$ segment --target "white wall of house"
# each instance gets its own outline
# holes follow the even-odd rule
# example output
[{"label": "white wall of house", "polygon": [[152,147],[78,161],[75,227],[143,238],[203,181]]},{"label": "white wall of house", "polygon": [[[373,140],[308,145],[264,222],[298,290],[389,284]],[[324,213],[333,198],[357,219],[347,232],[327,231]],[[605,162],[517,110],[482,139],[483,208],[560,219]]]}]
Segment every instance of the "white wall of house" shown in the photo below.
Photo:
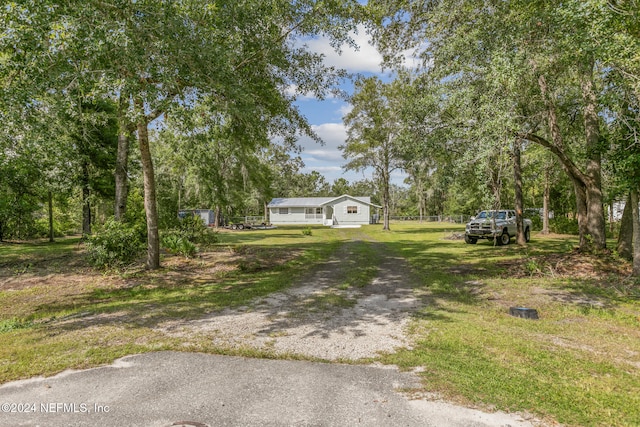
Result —
[{"label": "white wall of house", "polygon": [[370,220],[370,206],[366,204],[362,203],[357,200],[349,198],[343,198],[334,204],[334,215],[339,225],[369,224]]},{"label": "white wall of house", "polygon": [[281,208],[283,207],[272,207],[270,210],[270,222],[275,225],[279,224],[284,225],[307,224],[311,225],[318,224],[323,224],[323,211],[321,207],[320,210],[317,214],[317,208],[293,207]]},{"label": "white wall of house", "polygon": [[275,199],[269,207],[269,215],[271,224],[292,225],[298,224],[311,225],[319,224],[330,225],[356,225],[369,224],[371,216],[371,205],[364,201],[348,196],[336,198],[307,198]]}]

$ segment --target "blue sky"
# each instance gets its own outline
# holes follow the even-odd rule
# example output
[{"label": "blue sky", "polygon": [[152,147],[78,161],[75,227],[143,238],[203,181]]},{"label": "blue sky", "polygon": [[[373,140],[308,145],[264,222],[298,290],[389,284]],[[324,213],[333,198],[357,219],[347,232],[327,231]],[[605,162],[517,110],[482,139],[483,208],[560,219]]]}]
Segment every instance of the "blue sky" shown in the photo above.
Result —
[{"label": "blue sky", "polygon": [[[342,157],[342,151],[337,148],[344,143],[346,138],[346,131],[342,117],[350,110],[351,106],[342,99],[332,98],[321,101],[307,97],[300,97],[296,103],[302,112],[308,119],[314,130],[326,144],[322,146],[308,138],[303,138],[299,142],[303,149],[301,156],[305,164],[304,172],[318,171],[331,183],[336,179],[342,177],[352,182],[372,177],[370,171],[359,172],[351,171],[345,172],[342,167],[347,161]],[[324,55],[326,64],[344,69],[351,73],[360,73],[368,76],[377,75],[384,79],[389,77],[388,71],[383,73],[380,65],[383,58],[369,42],[369,38],[364,28],[360,28],[358,32],[352,36],[359,46],[358,51],[344,45],[341,54],[336,53],[327,40],[320,38],[305,42],[309,48]],[[404,177],[400,172],[396,172],[392,179],[394,183],[401,184]],[[352,82],[345,82],[342,88],[350,94],[353,89]]]}]

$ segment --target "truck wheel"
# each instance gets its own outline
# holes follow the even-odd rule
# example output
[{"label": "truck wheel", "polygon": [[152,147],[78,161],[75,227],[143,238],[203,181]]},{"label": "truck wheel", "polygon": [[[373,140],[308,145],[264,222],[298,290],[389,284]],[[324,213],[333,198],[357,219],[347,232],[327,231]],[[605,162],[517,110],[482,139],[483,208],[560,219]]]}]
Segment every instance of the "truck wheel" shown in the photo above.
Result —
[{"label": "truck wheel", "polygon": [[238,227],[238,229],[242,230],[244,229],[244,225],[243,224],[239,224]]},{"label": "truck wheel", "polygon": [[508,245],[510,242],[510,237],[507,231],[505,229],[499,238],[499,243],[502,245]]},{"label": "truck wheel", "polygon": [[464,240],[465,238],[465,243],[470,244],[476,244],[477,242],[477,238],[471,237],[465,234]]},{"label": "truck wheel", "polygon": [[237,229],[237,225],[236,224],[232,224],[231,227],[232,230],[236,230]]},{"label": "truck wheel", "polygon": [[525,238],[525,242],[529,242],[530,240],[530,229],[527,227],[525,230],[524,234]]}]

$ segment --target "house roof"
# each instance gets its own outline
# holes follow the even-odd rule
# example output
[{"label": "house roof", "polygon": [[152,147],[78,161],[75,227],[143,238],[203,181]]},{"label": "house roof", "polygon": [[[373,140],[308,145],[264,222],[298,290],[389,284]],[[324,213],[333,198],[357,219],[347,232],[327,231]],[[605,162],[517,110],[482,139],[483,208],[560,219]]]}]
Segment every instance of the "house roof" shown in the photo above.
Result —
[{"label": "house roof", "polygon": [[346,197],[352,199],[361,203],[376,207],[381,207],[370,202],[371,197],[354,197],[346,194],[338,197],[312,197],[290,198],[274,198],[268,205],[268,207],[321,207],[332,203]]}]

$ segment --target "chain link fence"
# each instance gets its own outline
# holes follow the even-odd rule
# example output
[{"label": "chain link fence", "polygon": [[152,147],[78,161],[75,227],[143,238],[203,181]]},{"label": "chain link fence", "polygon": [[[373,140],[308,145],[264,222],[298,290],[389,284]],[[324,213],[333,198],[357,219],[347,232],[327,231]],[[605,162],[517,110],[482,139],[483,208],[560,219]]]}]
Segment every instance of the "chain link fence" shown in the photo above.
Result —
[{"label": "chain link fence", "polygon": [[422,216],[424,217],[416,216],[391,216],[389,220],[396,221],[404,221],[427,222],[439,222],[460,224],[464,224],[470,221],[470,215],[441,215],[439,216]]}]

